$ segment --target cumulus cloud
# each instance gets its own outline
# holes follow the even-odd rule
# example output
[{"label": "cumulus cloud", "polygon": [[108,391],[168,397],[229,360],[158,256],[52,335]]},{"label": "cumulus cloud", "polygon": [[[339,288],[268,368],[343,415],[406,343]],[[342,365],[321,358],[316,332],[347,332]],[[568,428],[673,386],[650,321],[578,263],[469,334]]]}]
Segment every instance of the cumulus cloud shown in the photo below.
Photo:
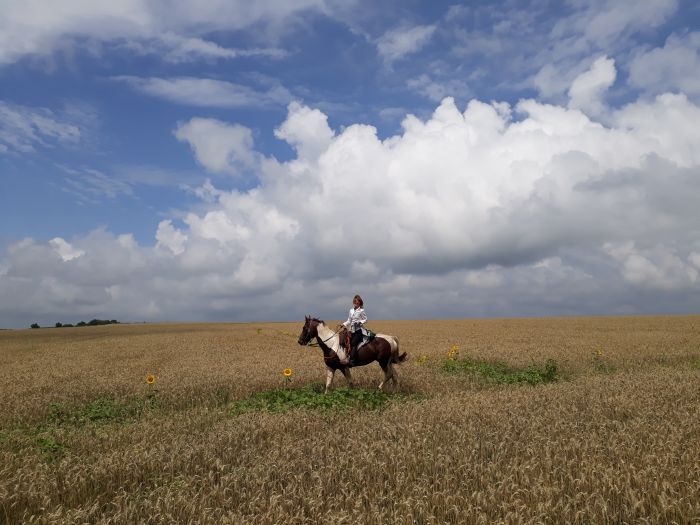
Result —
[{"label": "cumulus cloud", "polygon": [[410,27],[401,27],[394,29],[388,31],[378,38],[376,43],[378,52],[380,56],[385,62],[390,63],[416,52],[423,48],[431,39],[436,29],[436,25],[419,25]]},{"label": "cumulus cloud", "polygon": [[334,135],[327,122],[327,116],[317,109],[313,109],[303,106],[297,102],[292,102],[288,107],[288,117],[282,125],[274,131],[276,137],[286,141],[296,149],[299,159],[310,160],[316,159],[328,148]]},{"label": "cumulus cloud", "polygon": [[[259,2],[217,0],[204,3],[187,0],[176,2],[164,0],[125,0],[120,2],[67,0],[58,3],[41,0],[10,0],[5,3],[0,21],[0,64],[9,64],[28,56],[49,58],[58,50],[71,49],[86,41],[99,44],[141,46],[149,47],[159,40],[158,45],[167,47],[166,60],[173,61],[191,60],[197,56],[207,58],[232,58],[246,52],[224,48],[213,42],[202,40],[202,36],[222,30],[243,30],[255,25],[274,26],[277,33],[282,33],[294,17],[309,9],[326,10],[323,0],[270,0]],[[270,55],[250,50],[253,54]]]},{"label": "cumulus cloud", "polygon": [[75,249],[72,245],[60,237],[57,237],[49,241],[49,243],[54,249],[62,259],[64,261],[69,261],[85,254],[86,253],[82,250]]},{"label": "cumulus cloud", "polygon": [[171,220],[163,220],[158,225],[156,236],[157,243],[155,248],[163,248],[171,251],[174,255],[178,255],[184,252],[184,246],[188,238],[183,232],[173,226]]},{"label": "cumulus cloud", "polygon": [[[480,79],[478,68],[456,71],[445,58],[400,81],[437,103],[433,115],[420,117],[389,107],[380,116],[403,120],[400,134],[381,138],[374,127],[360,123],[334,129],[323,110],[293,102],[285,87],[255,77],[257,88],[207,77],[115,77],[138,91],[180,104],[223,108],[288,106],[287,118],[274,128],[274,135],[293,149],[294,158],[283,162],[256,152],[252,130],[238,123],[199,117],[179,123],[173,133],[204,169],[196,175],[201,182],[208,174],[254,174],[254,188],[226,191],[208,180],[188,191],[202,201],[159,222],[151,242],[137,243],[133,236],[98,229],[84,236],[15,242],[0,255],[0,318],[5,326],[76,320],[83,316],[143,320],[220,320],[287,319],[307,313],[328,317],[343,315],[349,297],[361,291],[373,318],[697,311],[700,267],[700,188],[700,109],[697,104],[698,32],[674,34],[658,49],[629,44],[666,21],[678,6],[676,0],[651,0],[642,11],[631,1],[569,2],[566,18],[544,16],[545,3],[500,15],[502,7],[452,7],[441,22],[440,33],[461,26],[462,47],[452,51],[459,61],[486,54],[521,88],[535,86],[544,100],[460,103]],[[219,29],[266,28],[306,9],[329,10],[322,1],[178,3],[130,1],[117,4],[64,1],[60,9],[32,1],[15,3],[0,23],[0,65],[29,56],[51,57],[58,48],[113,46],[161,56],[171,64],[247,56],[277,58],[283,55],[274,39],[250,49],[232,49],[213,41]],[[38,148],[83,142],[83,129],[67,114],[0,103],[0,153],[31,152]],[[170,173],[146,173],[119,181],[102,171],[72,167],[61,190],[78,192],[86,202],[130,194],[137,179],[168,180]],[[435,26],[400,27],[374,41],[387,66],[420,51],[435,37]],[[606,104],[606,92],[617,80],[616,63],[624,80],[629,56],[629,85],[643,96],[615,110]],[[493,17],[473,31],[464,31],[466,16],[482,17],[486,11]]]},{"label": "cumulus cloud", "polygon": [[133,88],[150,95],[176,103],[195,106],[206,107],[234,108],[241,107],[261,107],[286,104],[291,99],[291,95],[284,87],[277,85],[265,90],[260,91],[247,86],[215,79],[191,77],[162,78],[154,77],[146,78],[130,76],[117,76],[114,80],[124,82]]},{"label": "cumulus cloud", "polygon": [[605,92],[614,83],[616,76],[616,71],[613,59],[603,56],[594,61],[590,69],[581,74],[575,78],[569,90],[569,107],[579,109],[592,116],[598,116],[602,114],[604,109],[604,104],[602,97]]},{"label": "cumulus cloud", "polygon": [[678,290],[695,287],[700,283],[699,274],[693,263],[693,255],[679,256],[677,248],[665,246],[661,244],[648,249],[640,249],[636,247],[634,241],[627,241],[622,243],[605,245],[604,250],[614,259],[621,264],[621,272],[625,280],[641,288],[671,290]]},{"label": "cumulus cloud", "polygon": [[251,129],[237,124],[230,124],[213,119],[194,118],[185,123],[180,123],[175,131],[175,135],[178,140],[189,143],[198,162],[208,170],[217,173],[238,174],[242,168],[250,166],[254,163],[256,156],[253,151],[253,139]]},{"label": "cumulus cloud", "polygon": [[682,36],[674,34],[667,39],[664,46],[647,50],[635,56],[630,65],[629,78],[630,84],[653,94],[657,94],[669,90],[678,90],[689,95],[700,96],[700,32],[692,32]]},{"label": "cumulus cloud", "polygon": [[[513,105],[474,100],[460,109],[451,97],[443,100],[428,119],[405,116],[400,134],[382,139],[372,125],[356,124],[334,131],[321,111],[296,103],[289,105],[287,118],[275,132],[296,150],[296,158],[283,162],[255,153],[245,131],[235,124],[197,118],[177,128],[202,164],[224,170],[232,158],[254,154],[258,184],[250,190],[224,191],[208,183],[200,191],[204,201],[178,220],[159,223],[153,246],[137,244],[132,237],[100,231],[70,240],[71,252],[59,242],[47,243],[27,239],[11,246],[0,263],[0,313],[5,319],[53,321],[59,311],[135,319],[288,319],[311,313],[329,318],[342,316],[348,297],[362,291],[373,317],[488,315],[523,315],[697,311],[700,286],[698,275],[700,217],[698,213],[700,161],[700,108],[684,95],[667,93],[652,99],[641,99],[606,114],[604,122],[573,108],[524,99]],[[211,138],[233,130],[230,142],[210,143]],[[601,83],[592,82],[578,92],[590,96]]]}]

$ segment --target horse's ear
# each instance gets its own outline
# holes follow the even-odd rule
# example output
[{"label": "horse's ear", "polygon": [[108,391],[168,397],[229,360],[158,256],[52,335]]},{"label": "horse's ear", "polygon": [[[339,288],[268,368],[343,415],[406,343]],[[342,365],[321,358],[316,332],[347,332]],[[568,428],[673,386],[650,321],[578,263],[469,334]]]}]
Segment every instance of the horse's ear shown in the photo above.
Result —
[{"label": "horse's ear", "polygon": [[306,315],[308,316],[305,316],[305,320],[308,320],[306,321],[310,320],[310,316]]}]

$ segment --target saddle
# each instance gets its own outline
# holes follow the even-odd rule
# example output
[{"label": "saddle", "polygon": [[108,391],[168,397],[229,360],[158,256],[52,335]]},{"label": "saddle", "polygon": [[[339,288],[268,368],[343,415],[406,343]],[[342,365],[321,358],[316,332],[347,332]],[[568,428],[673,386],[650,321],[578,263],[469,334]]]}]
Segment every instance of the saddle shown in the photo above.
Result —
[{"label": "saddle", "polygon": [[371,341],[376,337],[376,333],[375,333],[370,330],[363,327],[361,329],[363,337],[362,341],[359,343],[358,348],[362,347],[363,346]]},{"label": "saddle", "polygon": [[[351,334],[346,328],[342,328],[339,333],[339,341],[341,346],[345,348],[350,352],[350,348]],[[376,337],[376,333],[363,327],[361,329],[362,335],[362,339],[356,348],[358,349],[371,341]]]}]

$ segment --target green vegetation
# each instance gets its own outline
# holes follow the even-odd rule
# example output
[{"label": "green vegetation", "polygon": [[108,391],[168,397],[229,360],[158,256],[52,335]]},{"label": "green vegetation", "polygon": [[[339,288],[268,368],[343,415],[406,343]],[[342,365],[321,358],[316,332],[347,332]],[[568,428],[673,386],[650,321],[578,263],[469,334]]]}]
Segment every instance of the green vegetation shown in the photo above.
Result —
[{"label": "green vegetation", "polygon": [[157,404],[157,400],[153,394],[144,397],[133,397],[123,401],[119,401],[109,396],[101,396],[86,404],[70,407],[66,407],[60,404],[51,404],[46,422],[47,426],[62,427],[67,426],[82,427],[90,424],[116,422],[121,422],[138,417],[144,409],[151,408]]},{"label": "green vegetation", "polygon": [[53,459],[59,457],[65,453],[67,447],[63,444],[55,440],[55,438],[51,436],[43,436],[36,439],[36,443],[41,452]]},{"label": "green vegetation", "polygon": [[443,370],[449,373],[470,373],[478,375],[490,381],[501,384],[512,384],[525,383],[531,385],[535,385],[553,382],[557,380],[557,363],[552,359],[548,359],[543,366],[539,367],[534,364],[524,368],[513,368],[502,362],[490,362],[467,359],[450,358],[443,363]]},{"label": "green vegetation", "polygon": [[400,393],[389,394],[379,390],[343,387],[332,390],[327,394],[323,393],[323,384],[313,384],[300,389],[277,389],[257,393],[245,399],[237,401],[230,406],[230,413],[234,415],[255,411],[264,411],[276,413],[284,412],[294,409],[323,410],[351,409],[370,410],[380,410],[392,399],[400,400],[415,399],[419,396]]}]

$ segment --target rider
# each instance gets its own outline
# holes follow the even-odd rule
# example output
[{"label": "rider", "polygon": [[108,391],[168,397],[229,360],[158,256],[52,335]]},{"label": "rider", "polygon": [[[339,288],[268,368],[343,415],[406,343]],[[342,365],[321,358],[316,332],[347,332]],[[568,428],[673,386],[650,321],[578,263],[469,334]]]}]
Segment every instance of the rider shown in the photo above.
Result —
[{"label": "rider", "polygon": [[364,304],[362,299],[359,295],[355,295],[353,299],[353,308],[350,309],[348,319],[343,324],[351,334],[350,347],[351,345],[350,360],[351,366],[356,357],[357,347],[362,340],[362,326],[368,321],[363,306]]}]

